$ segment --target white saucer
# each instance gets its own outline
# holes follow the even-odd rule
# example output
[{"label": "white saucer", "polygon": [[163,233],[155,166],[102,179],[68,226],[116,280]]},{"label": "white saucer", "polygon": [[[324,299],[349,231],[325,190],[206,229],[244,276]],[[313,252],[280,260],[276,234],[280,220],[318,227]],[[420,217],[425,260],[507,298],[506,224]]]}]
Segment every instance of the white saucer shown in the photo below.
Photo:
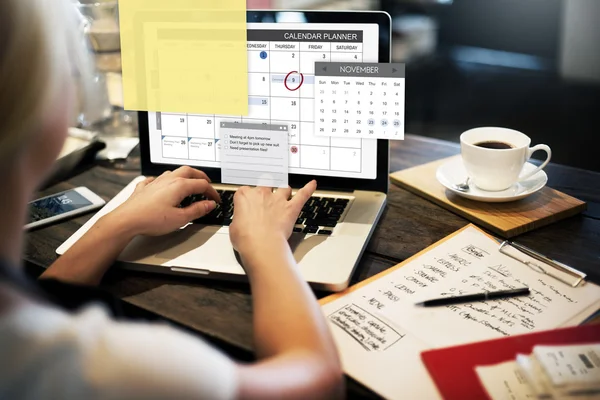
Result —
[{"label": "white saucer", "polygon": [[[460,196],[477,201],[488,202],[506,202],[518,200],[526,197],[540,190],[546,185],[548,178],[545,172],[541,170],[531,177],[521,182],[519,182],[507,189],[502,191],[486,191],[478,188],[471,183],[469,192],[462,192],[454,188],[454,185],[464,182],[467,177],[467,173],[460,155],[437,168],[436,177],[441,184],[454,193]],[[528,162],[524,167],[524,172],[532,171],[536,166]]]}]

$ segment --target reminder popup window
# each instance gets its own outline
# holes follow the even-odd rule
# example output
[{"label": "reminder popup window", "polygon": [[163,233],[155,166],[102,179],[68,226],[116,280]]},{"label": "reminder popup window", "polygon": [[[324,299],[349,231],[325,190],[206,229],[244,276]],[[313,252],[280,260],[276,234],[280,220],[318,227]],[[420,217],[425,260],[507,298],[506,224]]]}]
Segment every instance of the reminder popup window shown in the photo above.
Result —
[{"label": "reminder popup window", "polygon": [[288,187],[288,126],[277,124],[241,123],[221,122],[220,127],[220,141],[222,182],[230,184],[273,187]]}]

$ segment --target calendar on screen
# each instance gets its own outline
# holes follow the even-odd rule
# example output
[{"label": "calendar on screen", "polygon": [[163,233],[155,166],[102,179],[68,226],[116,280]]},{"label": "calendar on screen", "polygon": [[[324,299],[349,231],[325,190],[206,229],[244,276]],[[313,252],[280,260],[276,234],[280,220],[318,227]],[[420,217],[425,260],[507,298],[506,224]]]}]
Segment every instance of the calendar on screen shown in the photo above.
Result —
[{"label": "calendar on screen", "polygon": [[378,58],[378,36],[379,28],[377,24],[270,23],[249,23],[247,34],[249,113],[245,115],[211,115],[176,113],[149,113],[150,148],[151,160],[158,163],[215,167],[220,167],[221,122],[243,123],[282,124],[288,127],[288,147],[289,173],[374,179],[376,175],[377,140],[371,139],[318,136],[315,131],[315,62],[376,62]]},{"label": "calendar on screen", "polygon": [[336,62],[329,63],[317,62],[315,66],[315,127],[317,135],[351,138],[375,138],[395,140],[404,139],[405,64],[393,63],[370,63]]}]

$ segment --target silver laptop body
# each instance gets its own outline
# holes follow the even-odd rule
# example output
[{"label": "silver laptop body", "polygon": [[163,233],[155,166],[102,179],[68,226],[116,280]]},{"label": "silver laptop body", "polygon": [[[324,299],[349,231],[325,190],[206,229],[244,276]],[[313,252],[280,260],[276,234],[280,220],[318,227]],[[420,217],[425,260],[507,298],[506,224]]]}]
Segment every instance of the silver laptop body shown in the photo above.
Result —
[{"label": "silver laptop body", "polygon": [[[319,186],[313,198],[317,204],[345,204],[345,208],[334,226],[319,226],[317,232],[307,233],[307,226],[298,224],[289,242],[302,275],[316,290],[339,291],[347,287],[385,206],[388,187],[389,150],[387,141],[372,139],[370,143],[361,142],[362,166],[371,172],[369,176],[330,170],[323,172],[308,168],[290,168],[289,182],[292,188],[298,188],[314,178]],[[175,232],[162,237],[136,237],[119,256],[117,265],[127,269],[211,279],[236,280],[242,281],[247,278],[229,239],[228,226],[192,223]],[[388,14],[379,12],[248,11],[248,40],[250,44],[252,31],[263,31],[304,30],[315,32],[319,30],[362,31],[362,48],[378,48],[377,57],[362,61],[390,62],[390,19]],[[68,250],[99,218],[122,204],[132,193],[136,184],[147,176],[154,176],[182,165],[190,165],[205,171],[213,182],[221,182],[218,156],[212,161],[185,160],[179,161],[157,155],[160,140],[170,133],[160,129],[160,113],[139,112],[142,175],[132,181],[103,208],[57,249],[59,256]],[[214,183],[216,190],[235,191],[238,186]],[[203,116],[216,126],[220,116]],[[302,141],[297,145],[302,153]],[[222,116],[223,120],[235,118]],[[330,51],[336,44],[330,43]]]}]

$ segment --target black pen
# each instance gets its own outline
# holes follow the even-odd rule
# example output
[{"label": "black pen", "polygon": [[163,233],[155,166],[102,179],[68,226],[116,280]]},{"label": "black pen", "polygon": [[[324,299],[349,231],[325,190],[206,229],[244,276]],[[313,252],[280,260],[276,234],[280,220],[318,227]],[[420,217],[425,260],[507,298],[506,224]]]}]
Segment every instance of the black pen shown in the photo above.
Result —
[{"label": "black pen", "polygon": [[418,303],[415,305],[424,307],[450,305],[453,304],[479,301],[483,301],[495,299],[499,299],[512,297],[529,295],[531,293],[528,287],[523,288],[481,293],[459,296],[447,297],[429,300]]}]

